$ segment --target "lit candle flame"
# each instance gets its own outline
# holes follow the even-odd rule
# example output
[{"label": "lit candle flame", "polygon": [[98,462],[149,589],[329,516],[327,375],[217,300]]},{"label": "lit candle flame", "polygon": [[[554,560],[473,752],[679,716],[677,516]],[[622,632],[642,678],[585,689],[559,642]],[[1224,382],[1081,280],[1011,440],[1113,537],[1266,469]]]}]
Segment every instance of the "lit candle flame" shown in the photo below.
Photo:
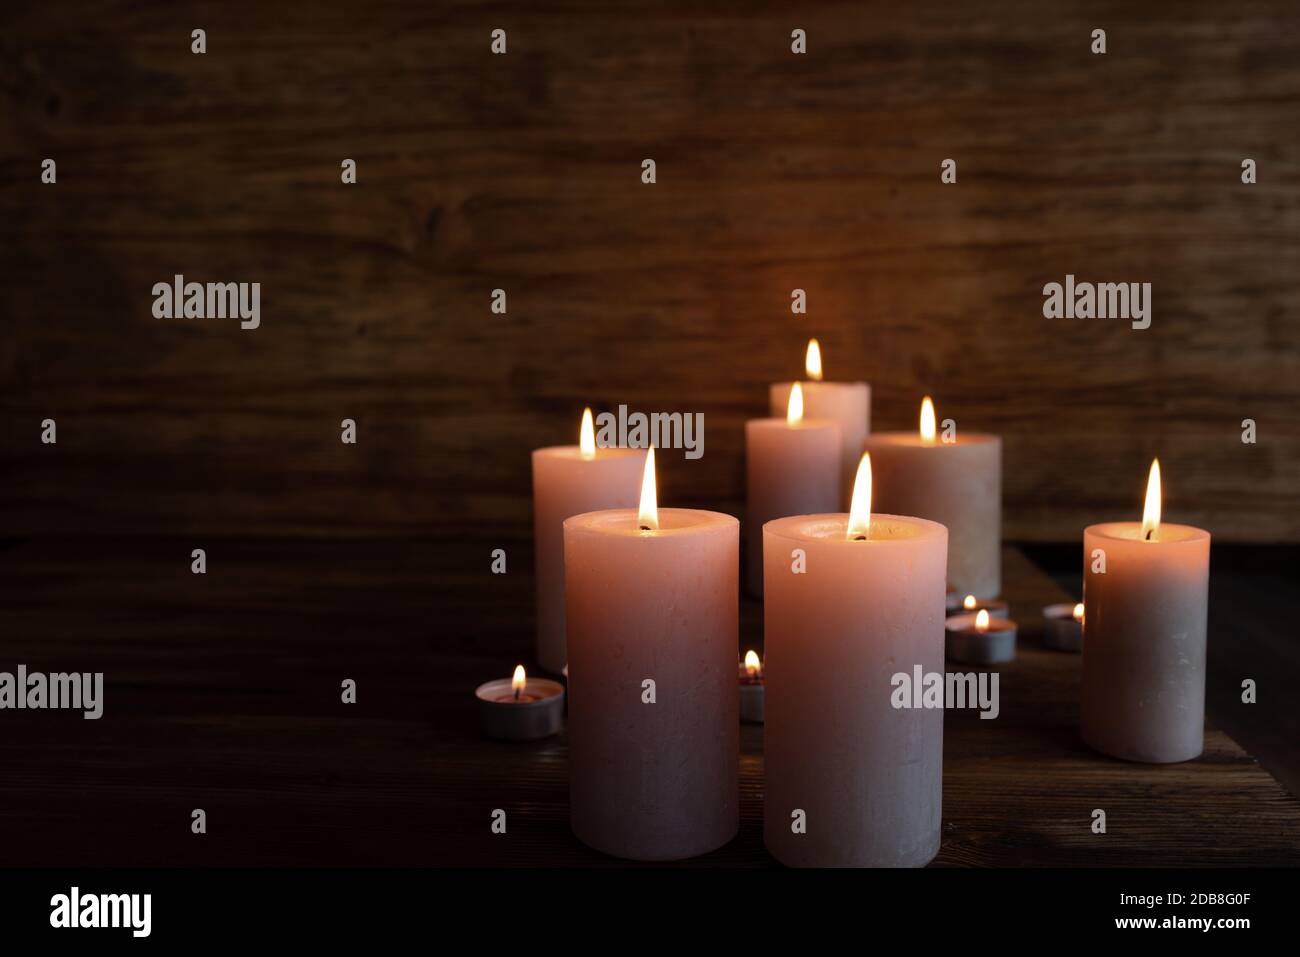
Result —
[{"label": "lit candle flame", "polygon": [[990,622],[990,617],[987,609],[981,609],[976,616],[975,626],[977,631],[984,632],[988,630]]},{"label": "lit candle flame", "polygon": [[756,652],[752,650],[748,650],[745,655],[744,662],[744,667],[749,678],[756,678],[761,677],[762,671],[762,667],[761,662]]},{"label": "lit candle flame", "polygon": [[584,409],[580,430],[580,454],[585,459],[594,458],[596,450],[594,424],[591,410],[589,406]]},{"label": "lit candle flame", "polygon": [[963,607],[968,610],[974,609],[976,605],[976,597],[972,594],[965,597],[963,601]]},{"label": "lit candle flame", "polygon": [[652,445],[647,451],[641,493],[638,523],[641,530],[655,530],[659,528],[657,508],[657,497],[654,458],[654,448]]},{"label": "lit candle flame", "polygon": [[512,678],[512,688],[514,698],[518,700],[526,685],[526,674],[523,665],[518,665],[514,671]]},{"label": "lit candle flame", "polygon": [[872,487],[872,475],[870,454],[865,452],[860,460],[855,479],[847,531],[847,539],[852,540],[862,540],[869,537],[870,531]]},{"label": "lit candle flame", "polygon": [[936,421],[933,403],[929,396],[924,396],[921,406],[919,431],[922,441],[926,444],[934,444],[936,436]]},{"label": "lit candle flame", "polygon": [[787,416],[787,426],[794,427],[801,423],[804,411],[803,394],[800,382],[794,382],[789,397]]},{"label": "lit candle flame", "polygon": [[805,366],[808,378],[813,381],[821,381],[823,377],[821,354],[817,338],[811,338],[807,346]]},{"label": "lit candle flame", "polygon": [[1161,517],[1161,477],[1158,459],[1153,459],[1148,481],[1141,530],[1143,540],[1151,540],[1158,534]]},{"label": "lit candle flame", "polygon": [[1082,622],[1084,614],[1084,604],[1082,602],[1075,604],[1072,615],[1075,620]]}]

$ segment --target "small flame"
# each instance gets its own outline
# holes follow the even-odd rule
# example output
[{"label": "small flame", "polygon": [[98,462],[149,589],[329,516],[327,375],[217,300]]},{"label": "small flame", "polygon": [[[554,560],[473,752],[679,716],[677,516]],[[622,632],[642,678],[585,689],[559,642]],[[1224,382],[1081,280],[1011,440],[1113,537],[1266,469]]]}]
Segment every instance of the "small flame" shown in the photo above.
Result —
[{"label": "small flame", "polygon": [[847,531],[847,539],[852,540],[868,539],[870,532],[872,485],[872,474],[870,454],[864,452],[860,460],[855,479]]},{"label": "small flame", "polygon": [[657,509],[657,497],[654,458],[654,447],[650,446],[647,452],[642,485],[638,523],[641,530],[654,530],[659,528]]},{"label": "small flame", "polygon": [[927,444],[933,444],[936,437],[936,421],[933,403],[929,396],[924,396],[921,406],[919,431],[922,441]]},{"label": "small flame", "polygon": [[1084,605],[1081,601],[1074,606],[1072,614],[1075,620],[1082,622],[1084,614]]},{"label": "small flame", "polygon": [[808,378],[813,381],[821,381],[823,377],[821,354],[817,338],[811,338],[807,346],[805,366]]},{"label": "small flame", "polygon": [[987,609],[981,609],[976,616],[975,626],[977,631],[984,632],[988,630],[990,622],[990,617]]},{"label": "small flame", "polygon": [[514,697],[518,700],[526,685],[526,673],[523,665],[518,665],[514,671],[511,684]]},{"label": "small flame", "polygon": [[580,430],[580,454],[585,459],[590,459],[595,456],[596,448],[593,418],[590,406],[584,409]]},{"label": "small flame", "polygon": [[1143,540],[1151,540],[1158,534],[1161,517],[1161,477],[1158,459],[1153,459],[1148,481],[1141,530]]},{"label": "small flame", "polygon": [[800,424],[804,413],[803,392],[799,382],[794,382],[789,397],[787,416],[787,425],[793,427]]},{"label": "small flame", "polygon": [[756,652],[752,650],[748,650],[745,655],[744,662],[744,667],[749,678],[756,678],[761,677],[762,671],[762,667],[761,662]]},{"label": "small flame", "polygon": [[973,594],[968,594],[963,601],[963,607],[968,610],[974,609],[977,601]]}]

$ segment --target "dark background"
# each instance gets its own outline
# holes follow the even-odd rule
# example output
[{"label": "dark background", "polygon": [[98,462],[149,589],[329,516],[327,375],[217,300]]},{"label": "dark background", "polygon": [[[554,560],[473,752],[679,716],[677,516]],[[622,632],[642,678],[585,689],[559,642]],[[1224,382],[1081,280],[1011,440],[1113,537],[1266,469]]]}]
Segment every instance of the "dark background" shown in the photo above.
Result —
[{"label": "dark background", "polygon": [[[15,533],[384,535],[489,539],[529,528],[529,449],[574,441],[582,405],[705,413],[705,457],[662,456],[664,501],[737,511],[742,503],[743,419],[766,413],[766,384],[799,374],[807,336],[820,336],[829,377],[869,380],[876,428],[913,428],[924,391],[962,428],[1004,435],[1007,537],[1074,542],[1088,522],[1136,516],[1151,456],[1164,463],[1167,517],[1207,526],[1218,541],[1300,541],[1300,322],[1300,158],[1295,131],[1300,70],[1300,10],[1294,3],[1001,3],[996,6],[810,4],[382,3],[6,3],[0,17],[0,227],[6,240],[0,462],[6,481],[0,527]],[[1081,280],[1153,282],[1154,325],[1138,333],[1119,320],[1044,320],[1042,286],[1070,272]],[[151,286],[179,272],[196,281],[261,281],[263,325],[153,319]],[[59,420],[57,451],[37,441],[44,417]],[[359,421],[359,445],[339,443],[341,418]],[[508,54],[488,53],[492,28],[508,29]],[[58,160],[58,185],[39,183],[42,158]],[[492,288],[509,294],[508,316],[488,312]],[[791,316],[789,294],[807,289],[809,315]],[[790,30],[808,31],[809,54],[790,54]],[[958,160],[958,184],[940,185],[940,161]],[[1239,182],[1243,157],[1259,162],[1259,184]],[[1089,52],[1092,28],[1108,30],[1108,54]],[[342,159],[358,161],[358,185],[340,184]],[[1244,417],[1258,420],[1259,444],[1240,443]],[[192,28],[207,29],[208,54],[190,53]],[[658,184],[640,184],[644,157],[657,159]]]},{"label": "dark background", "polygon": [[[532,656],[529,449],[574,441],[582,406],[705,413],[705,457],[660,456],[661,502],[743,512],[743,420],[766,413],[767,383],[799,375],[806,338],[820,337],[829,378],[870,381],[875,429],[913,428],[923,392],[961,428],[1003,434],[1005,531],[1077,591],[1080,531],[1090,522],[1138,517],[1150,457],[1164,465],[1166,519],[1203,525],[1215,535],[1210,714],[1296,792],[1300,661],[1291,620],[1300,519],[1300,321],[1300,7],[1288,2],[927,4],[777,3],[68,3],[0,7],[0,476],[0,668],[107,670],[109,719],[7,715],[0,820],[12,863],[475,862],[488,846],[480,839],[452,854],[459,829],[521,765],[543,819],[563,831],[562,752],[540,746],[529,764],[448,748],[439,767],[420,763],[442,741],[473,742],[472,686]],[[1069,273],[1082,280],[1153,283],[1154,324],[1043,319],[1041,287]],[[262,322],[153,319],[151,286],[180,272],[189,280],[262,282]],[[208,807],[223,836],[197,848],[188,832],[189,808]],[[1257,711],[1229,707],[1240,675],[1269,679]],[[487,575],[490,548],[510,553],[508,583]],[[342,677],[360,682],[360,705],[348,712],[337,700]],[[208,549],[209,575],[189,574],[193,547]],[[342,418],[358,421],[358,445],[339,443]],[[808,291],[809,315],[790,315],[794,287]],[[495,27],[509,31],[505,57],[488,52]],[[508,316],[488,311],[495,287],[508,291]],[[357,160],[358,185],[339,183],[342,159]],[[58,185],[40,184],[43,158],[57,159]],[[58,445],[39,443],[45,417],[58,420]],[[809,54],[790,54],[793,28],[807,30]],[[1258,161],[1258,185],[1239,182],[1244,157]],[[1244,417],[1259,422],[1258,445],[1240,443]],[[940,185],[939,165],[957,159],[958,184]],[[1089,52],[1093,28],[1107,29],[1108,54]],[[658,184],[640,184],[643,158],[658,161]],[[193,28],[207,30],[207,54],[189,52]],[[448,782],[480,780],[486,797]]]}]

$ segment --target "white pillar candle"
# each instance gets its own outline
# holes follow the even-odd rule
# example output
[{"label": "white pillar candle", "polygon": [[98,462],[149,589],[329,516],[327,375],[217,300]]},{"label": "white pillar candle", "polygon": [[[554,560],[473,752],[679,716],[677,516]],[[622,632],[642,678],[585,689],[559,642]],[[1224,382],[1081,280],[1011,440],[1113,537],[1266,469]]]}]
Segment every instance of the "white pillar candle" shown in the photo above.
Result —
[{"label": "white pillar candle", "polygon": [[646,483],[641,510],[607,510],[571,517],[564,522],[569,656],[569,721],[571,824],[576,836],[591,847],[616,856],[640,860],[674,860],[705,853],[729,841],[738,832],[739,772],[739,728],[737,671],[739,522],[729,514],[685,509],[657,509],[653,496],[653,450],[646,461]]},{"label": "white pillar candle", "polygon": [[[840,428],[842,501],[835,509],[846,507],[856,469],[863,450],[863,441],[870,430],[870,386],[863,382],[824,382],[820,346],[815,338],[808,343],[805,364],[807,380],[801,382],[805,416],[809,419],[834,421]],[[772,383],[769,390],[770,415],[774,417],[785,416],[794,382]]]},{"label": "white pillar candle", "polygon": [[958,431],[950,441],[937,435],[933,407],[928,396],[923,403],[920,432],[876,432],[868,436],[863,447],[871,453],[875,477],[875,501],[881,510],[927,518],[948,528],[948,580],[962,595],[993,596],[1000,594],[1001,438],[995,435]]},{"label": "white pillar candle", "polygon": [[566,664],[563,521],[570,516],[599,509],[636,506],[645,458],[645,449],[596,448],[591,410],[584,410],[579,445],[542,448],[532,451],[535,554],[537,660],[543,669],[558,674]]},{"label": "white pillar candle", "polygon": [[1084,597],[1081,730],[1084,741],[1100,752],[1128,760],[1158,763],[1186,761],[1202,754],[1203,741],[1210,534],[1202,529],[1160,522],[1160,475],[1157,461],[1151,468],[1143,522],[1097,524],[1084,529]]},{"label": "white pillar candle", "polygon": [[[924,866],[940,848],[943,708],[894,708],[894,674],[944,674],[945,528],[924,519],[870,513],[870,460],[864,455],[851,512],[782,518],[765,525],[765,760],[764,839],[769,851],[784,864],[802,866]],[[805,572],[794,572],[791,554],[798,548],[806,555]]]},{"label": "white pillar candle", "polygon": [[841,442],[839,426],[834,421],[803,418],[802,387],[795,382],[784,418],[757,419],[746,421],[747,510],[745,523],[748,591],[757,597],[763,594],[762,527],[768,520],[785,516],[838,511],[841,499]]}]

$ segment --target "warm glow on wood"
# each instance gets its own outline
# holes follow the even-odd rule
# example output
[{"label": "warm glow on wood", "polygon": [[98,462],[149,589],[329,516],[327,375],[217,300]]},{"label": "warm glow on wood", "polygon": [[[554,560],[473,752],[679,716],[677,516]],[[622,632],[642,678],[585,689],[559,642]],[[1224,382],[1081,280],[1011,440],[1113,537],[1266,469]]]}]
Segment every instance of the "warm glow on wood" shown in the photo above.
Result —
[{"label": "warm glow on wood", "polygon": [[787,426],[794,427],[801,423],[804,411],[803,394],[800,383],[794,382],[791,390],[787,412]]},{"label": "warm glow on wood", "polygon": [[584,410],[580,431],[580,452],[583,458],[594,458],[596,450],[594,424],[591,409],[587,406]]},{"label": "warm glow on wood", "polygon": [[854,484],[847,535],[850,540],[859,540],[869,538],[871,511],[872,485],[872,476],[870,454],[864,453],[859,463]]},{"label": "warm glow on wood", "polygon": [[1150,471],[1147,487],[1141,531],[1142,539],[1151,540],[1158,534],[1161,517],[1161,477],[1158,459],[1154,459]]},{"label": "warm glow on wood", "polygon": [[821,381],[823,377],[823,372],[821,354],[817,338],[811,338],[807,346],[805,367],[808,378],[813,381]]},{"label": "warm glow on wood", "polygon": [[640,501],[639,520],[639,527],[644,530],[655,530],[659,528],[657,512],[657,496],[653,445],[647,451]]}]

